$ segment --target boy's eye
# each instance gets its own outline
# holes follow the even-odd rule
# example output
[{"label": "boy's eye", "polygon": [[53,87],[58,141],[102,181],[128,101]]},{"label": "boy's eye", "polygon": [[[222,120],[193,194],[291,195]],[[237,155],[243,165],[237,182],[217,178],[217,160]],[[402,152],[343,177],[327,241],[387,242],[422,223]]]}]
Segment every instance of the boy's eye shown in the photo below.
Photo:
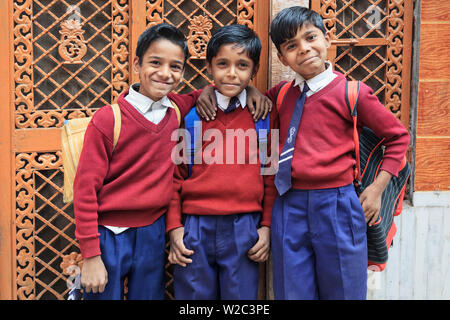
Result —
[{"label": "boy's eye", "polygon": [[172,65],[172,68],[178,71],[182,70],[183,69],[182,66],[178,65]]},{"label": "boy's eye", "polygon": [[239,66],[240,68],[244,68],[243,69],[248,67],[249,65],[246,63],[240,63]]},{"label": "boy's eye", "polygon": [[314,34],[310,35],[306,38],[309,40],[313,40],[318,36]]},{"label": "boy's eye", "polygon": [[157,60],[151,60],[150,59],[149,64],[154,65],[158,65],[161,63]]}]

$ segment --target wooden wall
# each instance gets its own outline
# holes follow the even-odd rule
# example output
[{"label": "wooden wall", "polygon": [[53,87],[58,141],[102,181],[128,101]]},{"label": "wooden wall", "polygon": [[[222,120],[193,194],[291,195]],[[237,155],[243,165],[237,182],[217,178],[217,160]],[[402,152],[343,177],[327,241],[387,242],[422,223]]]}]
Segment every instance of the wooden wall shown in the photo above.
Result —
[{"label": "wooden wall", "polygon": [[416,160],[415,181],[415,191],[450,191],[450,185],[450,52],[450,1],[444,1],[422,0],[420,28],[420,40],[419,85],[417,119]]}]

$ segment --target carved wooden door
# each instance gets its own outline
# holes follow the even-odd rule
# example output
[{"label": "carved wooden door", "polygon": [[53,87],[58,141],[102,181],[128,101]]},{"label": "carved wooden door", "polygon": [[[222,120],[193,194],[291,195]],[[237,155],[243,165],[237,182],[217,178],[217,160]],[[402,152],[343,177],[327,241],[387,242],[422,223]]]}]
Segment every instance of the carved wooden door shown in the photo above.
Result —
[{"label": "carved wooden door", "polygon": [[362,81],[371,87],[381,102],[402,121],[406,128],[409,128],[410,79],[412,34],[413,0],[311,0],[311,8],[320,13],[325,20],[326,27],[331,34],[332,44],[328,56],[334,65],[334,69],[344,74],[350,79]]},{"label": "carved wooden door", "polygon": [[[2,123],[0,130],[0,290],[1,299],[67,299],[68,284],[81,261],[78,245],[74,237],[73,205],[62,203],[63,172],[60,148],[60,129],[65,119],[89,116],[103,105],[112,103],[133,82],[138,80],[130,68],[138,36],[147,27],[162,21],[170,23],[181,29],[189,39],[191,57],[188,61],[184,81],[176,91],[185,92],[202,87],[211,81],[205,70],[204,51],[207,38],[221,26],[238,22],[254,29],[261,35],[264,48],[259,72],[255,84],[263,91],[267,87],[267,37],[269,1],[243,0],[226,1],[142,0],[7,0],[0,3],[0,29],[2,33],[0,59],[3,65],[0,115]],[[171,272],[167,265],[167,297],[172,299]]]}]

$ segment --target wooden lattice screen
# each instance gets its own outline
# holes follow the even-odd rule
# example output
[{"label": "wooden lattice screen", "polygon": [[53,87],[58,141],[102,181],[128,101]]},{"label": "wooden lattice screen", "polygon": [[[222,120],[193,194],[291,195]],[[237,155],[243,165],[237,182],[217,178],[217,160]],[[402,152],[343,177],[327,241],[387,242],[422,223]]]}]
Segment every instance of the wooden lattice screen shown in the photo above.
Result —
[{"label": "wooden lattice screen", "polygon": [[[14,261],[12,274],[14,278],[13,299],[66,299],[68,291],[67,282],[82,263],[77,242],[74,238],[73,206],[62,202],[63,173],[60,146],[60,128],[66,119],[89,116],[103,105],[112,103],[136,78],[130,71],[130,64],[138,35],[147,27],[164,20],[178,27],[190,38],[188,43],[191,57],[188,61],[184,81],[176,91],[184,93],[212,82],[206,72],[204,57],[205,44],[213,32],[222,26],[238,22],[256,29],[260,20],[259,28],[266,31],[269,7],[268,1],[243,0],[222,1],[138,0],[7,0],[12,2],[11,11],[14,92],[12,97],[14,112],[14,125],[11,132],[15,154],[15,206],[13,238]],[[254,83],[264,91],[267,79],[267,51],[265,50],[258,78]],[[172,279],[169,265],[167,269],[166,297],[173,298]],[[267,44],[267,36],[261,40]]]},{"label": "wooden lattice screen", "polygon": [[326,27],[331,34],[332,46],[329,51],[329,58],[333,62],[335,70],[343,73],[351,80],[361,80],[371,87],[382,103],[408,128],[409,122],[410,76],[413,2],[408,0],[312,0],[311,8],[320,13],[325,20]]}]

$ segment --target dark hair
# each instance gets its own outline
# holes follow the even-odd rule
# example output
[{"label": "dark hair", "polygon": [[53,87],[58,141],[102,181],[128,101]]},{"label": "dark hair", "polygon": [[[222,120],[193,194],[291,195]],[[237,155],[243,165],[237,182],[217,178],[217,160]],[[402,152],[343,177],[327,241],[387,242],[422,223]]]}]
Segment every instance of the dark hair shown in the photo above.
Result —
[{"label": "dark hair", "polygon": [[152,43],[161,39],[165,39],[170,41],[175,44],[181,47],[184,53],[185,59],[184,63],[188,57],[188,49],[186,41],[184,34],[175,27],[167,23],[161,23],[151,27],[147,29],[139,36],[136,49],[136,55],[139,59],[139,63],[141,66],[143,56],[151,44]]},{"label": "dark hair", "polygon": [[254,63],[254,68],[259,64],[261,49],[261,41],[255,32],[247,26],[238,24],[233,24],[221,28],[212,36],[207,45],[206,60],[211,64],[213,57],[217,55],[221,46],[227,44],[236,44],[236,46],[240,48],[242,47],[249,57]]},{"label": "dark hair", "polygon": [[326,31],[322,17],[316,12],[307,8],[299,6],[294,6],[292,7],[286,8],[279,12],[271,23],[270,30],[270,36],[279,53],[280,51],[280,46],[286,41],[295,37],[299,29],[305,24],[310,24],[321,30],[325,36],[327,31]]}]

